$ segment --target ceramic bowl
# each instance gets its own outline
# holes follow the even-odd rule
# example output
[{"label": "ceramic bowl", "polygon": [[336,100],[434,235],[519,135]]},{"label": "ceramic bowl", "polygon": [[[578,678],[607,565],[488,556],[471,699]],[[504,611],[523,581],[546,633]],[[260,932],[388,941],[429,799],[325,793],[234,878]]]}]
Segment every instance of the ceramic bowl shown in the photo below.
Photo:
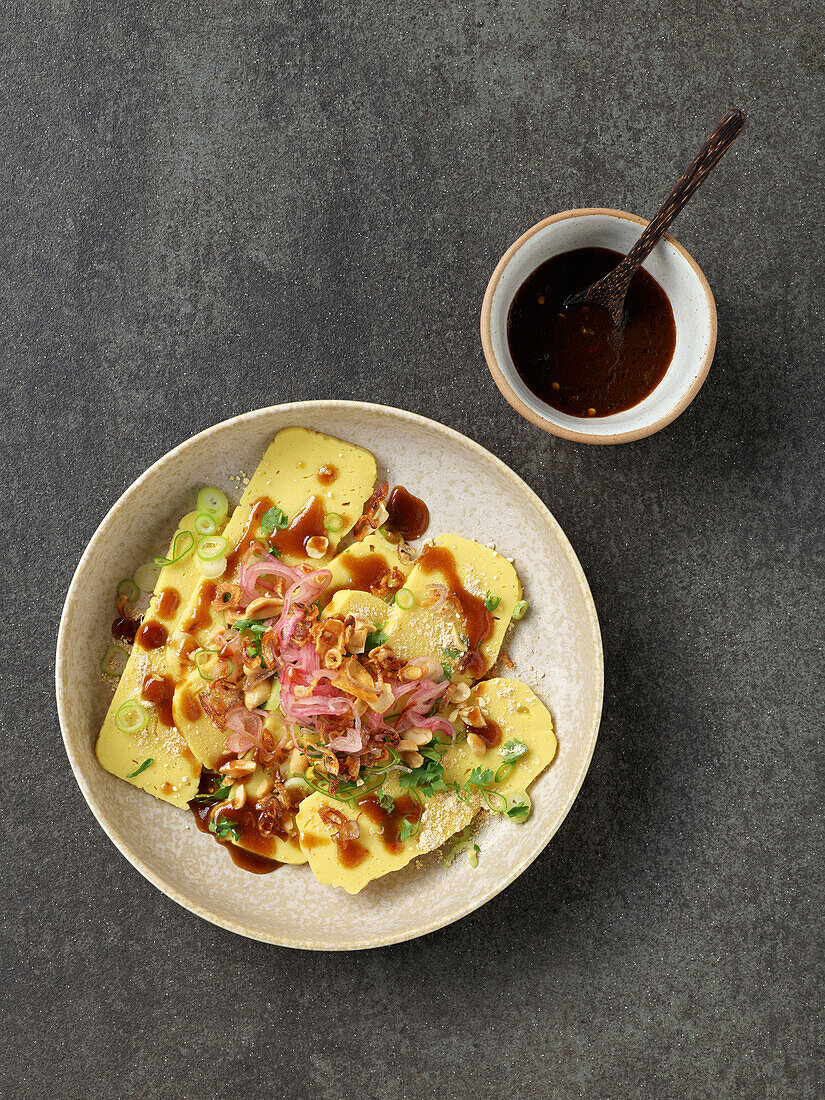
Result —
[{"label": "ceramic bowl", "polygon": [[[497,458],[457,432],[417,415],[376,405],[330,401],[281,405],[248,413],[216,425],[181,444],[148,469],[111,508],[86,549],[69,589],[59,631],[56,672],[57,705],[67,753],[84,796],[107,835],[138,870],[167,895],[196,914],[242,935],[297,948],[349,949],[379,946],[416,937],[464,916],[500,892],[537,857],[561,824],[580,788],[594,748],[602,705],[603,673],[600,632],[590,592],[579,562],[556,521],[538,497]],[[108,641],[116,583],[166,546],[177,517],[190,509],[198,489],[207,483],[223,487],[232,495],[230,477],[252,472],[275,432],[292,424],[323,431],[369,448],[378,460],[379,477],[402,483],[427,500],[431,511],[430,535],[452,531],[495,545],[513,559],[532,607],[507,642],[519,676],[534,687],[553,713],[560,748],[553,764],[531,787],[535,813],[522,827],[498,819],[485,822],[480,831],[481,859],[474,870],[464,858],[447,868],[438,852],[371,884],[357,896],[319,884],[307,867],[284,867],[265,877],[240,871],[211,837],[198,833],[191,815],[150,797],[104,771],[97,763],[93,746],[113,690],[98,671]]]},{"label": "ceramic bowl", "polygon": [[606,417],[576,418],[550,407],[528,389],[515,370],[507,342],[507,317],[515,294],[527,277],[542,263],[560,253],[584,247],[603,247],[625,254],[636,241],[648,222],[632,214],[617,210],[590,208],[565,211],[547,218],[524,233],[503,255],[489,281],[482,306],[481,335],[485,356],[494,381],[507,401],[523,416],[547,432],[572,440],[599,444],[628,442],[653,434],[674,420],[698,393],[710,367],[716,343],[717,324],[715,302],[705,276],[684,247],[667,234],[657,245],[642,266],[660,283],[672,305],[676,329],[676,344],[673,359],[662,381],[647,398],[632,408]]}]

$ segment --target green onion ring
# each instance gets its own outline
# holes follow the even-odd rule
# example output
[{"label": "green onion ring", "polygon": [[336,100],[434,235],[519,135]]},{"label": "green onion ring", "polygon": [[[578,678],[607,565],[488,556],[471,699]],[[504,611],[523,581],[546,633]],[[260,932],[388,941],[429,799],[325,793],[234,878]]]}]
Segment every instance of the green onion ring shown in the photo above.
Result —
[{"label": "green onion ring", "polygon": [[195,519],[194,524],[195,531],[202,536],[209,536],[217,533],[217,523],[214,517],[206,512],[198,514]]},{"label": "green onion ring", "polygon": [[139,732],[148,725],[148,714],[145,708],[141,707],[134,699],[127,699],[116,712],[114,720],[116,728],[121,732],[131,734]]},{"label": "green onion ring", "polygon": [[507,798],[499,792],[493,791],[486,789],[482,789],[481,792],[483,801],[489,810],[498,813],[503,813],[507,812],[508,805]]},{"label": "green onion ring", "polygon": [[514,606],[511,617],[515,621],[521,621],[529,608],[529,602],[526,600],[521,600]]},{"label": "green onion ring", "polygon": [[398,607],[403,610],[410,610],[415,606],[416,602],[415,596],[411,590],[407,588],[400,588],[395,595],[395,602]]},{"label": "green onion ring", "polygon": [[197,558],[202,562],[212,562],[226,556],[228,545],[227,539],[219,535],[208,535],[202,537],[198,540],[196,554]]},{"label": "green onion ring", "polygon": [[504,781],[510,774],[515,766],[516,761],[510,761],[502,764],[496,771],[494,781],[497,783]]},{"label": "green onion ring", "polygon": [[101,671],[104,675],[112,677],[119,678],[125,669],[128,658],[127,652],[119,646],[112,644],[107,648],[101,661]]},{"label": "green onion ring", "polygon": [[134,582],[141,591],[148,592],[153,592],[158,578],[159,570],[158,566],[152,562],[146,562],[139,566],[135,571],[133,575]]},{"label": "green onion ring", "polygon": [[133,603],[138,599],[140,590],[134,580],[127,578],[120,581],[117,586],[116,593],[117,597],[125,596],[128,603]]},{"label": "green onion ring", "polygon": [[195,544],[195,538],[192,532],[187,530],[178,531],[173,541],[170,554],[170,557],[158,557],[154,559],[154,564],[163,567],[170,566],[177,563],[190,553]]},{"label": "green onion ring", "polygon": [[324,520],[324,528],[333,533],[340,531],[344,525],[344,519],[340,514],[332,512],[325,515]]},{"label": "green onion ring", "polygon": [[229,506],[227,497],[221,490],[214,487],[205,487],[198,492],[196,508],[199,513],[210,513],[218,523],[227,515]]},{"label": "green onion ring", "polygon": [[226,557],[221,557],[212,561],[206,561],[196,556],[195,563],[196,569],[199,575],[207,579],[217,579],[223,576],[227,567],[227,561]]}]

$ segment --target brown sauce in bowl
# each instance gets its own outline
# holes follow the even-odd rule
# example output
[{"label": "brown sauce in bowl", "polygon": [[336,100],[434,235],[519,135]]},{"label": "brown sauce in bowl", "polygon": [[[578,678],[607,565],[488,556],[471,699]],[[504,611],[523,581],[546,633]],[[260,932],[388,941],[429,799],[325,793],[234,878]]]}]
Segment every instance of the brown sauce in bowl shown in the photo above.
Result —
[{"label": "brown sauce in bowl", "polygon": [[519,288],[510,307],[507,324],[508,343],[514,366],[527,387],[540,399],[557,410],[581,418],[606,416],[634,407],[647,397],[661,382],[671,362],[676,344],[676,328],[671,304],[660,284],[642,268],[631,282],[625,302],[625,323],[617,330],[606,310],[581,304],[564,309],[566,297],[589,286],[615,267],[622,258],[621,254],[604,248],[582,248],[556,255],[538,267]]},{"label": "brown sauce in bowl", "polygon": [[425,502],[412,494],[405,488],[399,485],[393,488],[387,500],[388,519],[387,524],[390,529],[408,541],[416,539],[423,535],[429,524],[429,511]]}]

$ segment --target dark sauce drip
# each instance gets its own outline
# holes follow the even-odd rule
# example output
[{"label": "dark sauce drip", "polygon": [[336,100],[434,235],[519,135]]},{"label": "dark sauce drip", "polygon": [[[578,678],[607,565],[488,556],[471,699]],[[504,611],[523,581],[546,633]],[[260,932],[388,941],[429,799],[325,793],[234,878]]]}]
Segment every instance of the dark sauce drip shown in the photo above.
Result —
[{"label": "dark sauce drip", "polygon": [[165,627],[154,620],[148,620],[140,626],[135,638],[136,644],[146,651],[153,651],[162,647],[166,642],[168,638],[168,633]]},{"label": "dark sauce drip", "polygon": [[181,688],[179,691],[180,708],[185,718],[192,722],[197,722],[203,715],[203,710],[199,701],[195,696],[191,694],[190,690]]},{"label": "dark sauce drip", "polygon": [[140,627],[141,622],[140,618],[132,618],[125,615],[120,615],[112,622],[112,634],[115,639],[125,641],[130,644],[134,643],[136,635]]},{"label": "dark sauce drip", "polygon": [[181,629],[185,634],[204,629],[211,624],[211,603],[215,599],[217,588],[214,581],[208,580],[200,584],[197,603],[187,617],[185,623],[181,624]]},{"label": "dark sauce drip", "polygon": [[313,496],[301,510],[293,516],[286,528],[273,531],[268,544],[283,553],[296,557],[304,557],[307,540],[315,536],[326,536],[324,525],[325,512],[323,503],[319,497]]},{"label": "dark sauce drip", "polygon": [[395,486],[389,495],[387,502],[388,518],[387,523],[389,527],[400,535],[406,540],[413,540],[423,535],[429,524],[429,511],[425,502],[409,493],[407,489],[402,486]]},{"label": "dark sauce drip", "polygon": [[170,676],[148,673],[145,677],[142,685],[141,694],[144,699],[154,705],[159,723],[169,727],[174,727],[172,704],[174,689],[174,682]]},{"label": "dark sauce drip", "polygon": [[382,807],[377,797],[369,797],[358,802],[358,807],[373,822],[379,826],[379,835],[388,851],[397,854],[403,850],[404,845],[400,838],[400,831],[405,820],[413,824],[417,823],[422,815],[423,807],[408,795],[403,795],[395,800],[393,811],[389,811]]},{"label": "dark sauce drip", "polygon": [[486,659],[479,651],[480,646],[491,637],[494,627],[494,620],[483,599],[467,591],[464,587],[458,575],[455,559],[451,551],[444,547],[433,546],[426,549],[417,562],[425,572],[439,571],[444,575],[446,584],[452,596],[456,598],[461,607],[469,643],[469,653],[463,667],[478,677],[486,668]]},{"label": "dark sauce drip", "polygon": [[498,746],[502,740],[502,730],[498,723],[493,719],[487,718],[484,727],[479,728],[475,727],[469,727],[467,732],[472,732],[483,741],[488,749]]},{"label": "dark sauce drip", "polygon": [[[336,846],[339,860],[344,867],[355,868],[369,856],[369,850],[356,839],[341,836],[339,831],[343,815],[339,811],[327,806],[322,806],[318,813],[321,820],[331,831],[331,838]],[[346,818],[343,823],[346,825]]]},{"label": "dark sauce drip", "polygon": [[330,485],[337,479],[339,471],[334,465],[326,464],[318,468],[316,476],[323,485]]},{"label": "dark sauce drip", "polygon": [[176,588],[168,587],[161,592],[156,608],[156,615],[160,618],[168,621],[179,605],[180,601],[180,594]]},{"label": "dark sauce drip", "polygon": [[560,254],[540,265],[519,288],[510,307],[507,329],[509,349],[517,372],[530,390],[550,406],[575,417],[604,416],[634,407],[653,391],[665,375],[675,350],[676,330],[671,304],[659,283],[643,269],[633,276],[626,299],[626,320],[620,331],[614,328],[608,312],[595,306],[573,306],[565,310],[563,304],[569,295],[592,284],[617,265],[623,256],[604,248],[583,248]]},{"label": "dark sauce drip", "polygon": [[361,557],[348,553],[344,553],[339,561],[349,575],[349,579],[343,588],[372,592],[380,586],[385,577],[389,586],[383,589],[384,593],[395,590],[403,584],[403,577],[390,578],[386,576],[390,570],[384,557],[377,553],[369,553]]},{"label": "dark sauce drip", "polygon": [[262,497],[255,502],[246,527],[234,549],[227,557],[227,566],[224,576],[231,577],[240,561],[250,546],[258,531],[264,514],[272,507],[272,500]]},{"label": "dark sauce drip", "polygon": [[[230,840],[221,838],[209,831],[209,821],[212,803],[191,800],[189,806],[199,830],[212,836],[221,846],[226,848],[230,857],[237,866],[251,873],[260,874],[270,873],[284,864],[261,853],[247,850],[239,847]],[[211,793],[219,787],[223,781],[222,776],[203,768],[199,785],[199,794]],[[234,821],[239,811],[222,811],[222,815]],[[241,835],[246,843],[249,839],[242,827]],[[256,836],[262,841],[266,840],[256,830]]]}]

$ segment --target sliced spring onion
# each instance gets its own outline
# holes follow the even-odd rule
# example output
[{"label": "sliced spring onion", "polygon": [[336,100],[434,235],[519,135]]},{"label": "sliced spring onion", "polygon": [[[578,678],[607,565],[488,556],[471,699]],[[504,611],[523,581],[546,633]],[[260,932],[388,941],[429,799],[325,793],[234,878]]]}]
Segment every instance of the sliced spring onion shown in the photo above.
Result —
[{"label": "sliced spring onion", "polygon": [[217,661],[220,652],[216,649],[201,648],[194,652],[193,659],[195,665],[201,679],[211,681],[215,678],[207,674],[206,667],[212,668]]},{"label": "sliced spring onion", "polygon": [[113,644],[108,646],[101,661],[101,670],[104,675],[117,678],[121,676],[126,666],[128,655],[126,651],[117,645]]},{"label": "sliced spring onion", "polygon": [[155,564],[162,567],[173,565],[180,561],[190,553],[195,544],[195,538],[192,532],[187,530],[178,531],[174,539],[169,557],[158,557],[153,560]]},{"label": "sliced spring onion", "polygon": [[210,562],[215,561],[226,556],[228,545],[227,539],[222,536],[216,535],[209,535],[201,537],[198,541],[196,554],[198,559],[202,562]]},{"label": "sliced spring onion", "polygon": [[508,812],[508,801],[507,797],[499,792],[486,789],[481,789],[482,798],[487,808],[493,812],[500,813]]},{"label": "sliced spring onion", "polygon": [[521,600],[514,606],[511,618],[516,621],[521,621],[529,608],[529,602],[526,600]]},{"label": "sliced spring onion", "polygon": [[518,824],[523,824],[529,819],[532,808],[532,803],[528,794],[524,791],[512,792],[506,796],[507,807],[505,812],[510,820]]},{"label": "sliced spring onion", "polygon": [[133,603],[139,598],[139,589],[134,580],[126,578],[120,581],[117,587],[116,593],[117,597],[125,596],[128,603]]},{"label": "sliced spring onion", "polygon": [[509,761],[502,764],[497,770],[495,774],[495,782],[500,783],[508,777],[512,771],[515,765],[515,761]]},{"label": "sliced spring onion", "polygon": [[133,576],[134,582],[141,591],[150,592],[154,590],[159,574],[159,567],[153,562],[146,562],[137,568]]},{"label": "sliced spring onion", "polygon": [[214,560],[207,561],[196,556],[195,563],[196,569],[201,576],[207,579],[217,579],[222,577],[227,567],[227,561],[226,557],[220,557]]},{"label": "sliced spring onion", "polygon": [[196,506],[199,513],[210,513],[218,523],[227,515],[229,506],[227,497],[221,490],[214,487],[205,487],[198,493]]},{"label": "sliced spring onion", "polygon": [[148,768],[154,763],[154,758],[148,758],[140,764],[136,770],[131,773],[127,774],[126,778],[132,778],[140,774]]},{"label": "sliced spring onion", "polygon": [[400,588],[395,595],[395,602],[398,607],[404,610],[408,610],[414,607],[416,602],[415,596],[411,590],[407,588]]},{"label": "sliced spring onion", "polygon": [[197,515],[194,524],[195,531],[202,536],[207,536],[214,535],[217,530],[217,523],[214,517],[208,512],[204,512]]},{"label": "sliced spring onion", "polygon": [[114,722],[116,727],[123,733],[131,734],[141,731],[148,724],[148,714],[145,708],[141,707],[133,698],[124,702],[115,714]]},{"label": "sliced spring onion", "polygon": [[344,519],[340,514],[331,512],[325,515],[324,520],[324,527],[331,532],[338,532],[344,527]]},{"label": "sliced spring onion", "polygon": [[462,852],[467,852],[470,865],[475,869],[478,865],[478,858],[480,851],[479,845],[472,841],[466,840],[455,844],[445,857],[445,865],[449,867]]}]

